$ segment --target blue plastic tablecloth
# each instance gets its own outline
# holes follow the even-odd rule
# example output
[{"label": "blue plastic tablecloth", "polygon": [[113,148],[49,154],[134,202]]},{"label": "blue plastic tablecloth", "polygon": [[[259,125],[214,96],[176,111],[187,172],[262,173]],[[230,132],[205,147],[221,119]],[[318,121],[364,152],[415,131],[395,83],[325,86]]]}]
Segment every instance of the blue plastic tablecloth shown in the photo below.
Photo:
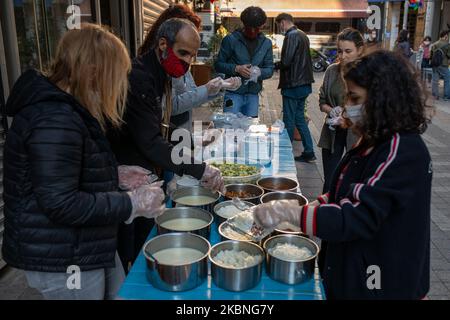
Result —
[{"label": "blue plastic tablecloth", "polygon": [[[269,278],[264,269],[260,283],[254,288],[243,292],[230,292],[223,289],[219,288],[213,283],[210,274],[202,285],[192,290],[183,292],[167,292],[154,288],[149,282],[146,277],[146,263],[143,254],[141,253],[134,264],[122,286],[118,296],[119,299],[160,300],[321,300],[325,299],[324,290],[317,269],[314,278],[304,283],[296,285],[286,285],[275,281]],[[286,131],[285,131],[277,137],[278,142],[275,144],[274,157],[270,166],[264,170],[263,175],[266,176],[278,175],[296,178],[296,169],[292,151],[292,146]],[[211,227],[210,243],[213,245],[221,241],[217,229],[215,222]],[[156,235],[156,229],[154,228],[149,236],[149,239]]]}]

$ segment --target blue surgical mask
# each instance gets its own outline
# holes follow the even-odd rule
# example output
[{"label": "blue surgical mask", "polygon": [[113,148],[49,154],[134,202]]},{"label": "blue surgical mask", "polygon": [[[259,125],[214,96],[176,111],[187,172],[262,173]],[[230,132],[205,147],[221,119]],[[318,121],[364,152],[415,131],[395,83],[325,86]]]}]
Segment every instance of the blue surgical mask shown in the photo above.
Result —
[{"label": "blue surgical mask", "polygon": [[362,110],[364,106],[363,104],[359,104],[357,105],[347,105],[345,106],[346,114],[350,121],[354,124],[355,124],[362,119]]}]

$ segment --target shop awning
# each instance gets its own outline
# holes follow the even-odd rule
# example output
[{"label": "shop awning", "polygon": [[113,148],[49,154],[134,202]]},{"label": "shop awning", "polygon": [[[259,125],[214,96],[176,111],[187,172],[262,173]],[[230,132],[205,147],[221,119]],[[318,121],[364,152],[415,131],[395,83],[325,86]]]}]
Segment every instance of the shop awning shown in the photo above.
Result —
[{"label": "shop awning", "polygon": [[268,17],[274,17],[283,12],[288,13],[297,18],[364,18],[368,17],[368,0],[283,0],[259,0],[255,2],[254,0],[236,0],[229,3],[228,9],[222,1],[222,16],[227,17],[239,17],[242,11],[249,6],[256,5],[262,8],[266,13]]}]

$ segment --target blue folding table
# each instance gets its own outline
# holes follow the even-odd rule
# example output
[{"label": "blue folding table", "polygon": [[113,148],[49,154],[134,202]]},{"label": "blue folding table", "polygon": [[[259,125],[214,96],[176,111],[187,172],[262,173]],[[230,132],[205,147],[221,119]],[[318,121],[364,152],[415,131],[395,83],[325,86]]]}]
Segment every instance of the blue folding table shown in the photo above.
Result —
[{"label": "blue folding table", "polygon": [[[304,283],[296,285],[288,285],[277,282],[269,278],[264,268],[260,283],[255,288],[242,292],[231,292],[217,287],[212,281],[210,274],[202,285],[192,290],[183,292],[170,292],[162,291],[153,287],[146,278],[146,263],[144,255],[141,252],[125,280],[118,295],[118,299],[147,300],[322,300],[326,298],[321,280],[316,269],[314,278]],[[292,151],[292,146],[286,131],[281,134],[276,136],[274,147],[273,159],[269,167],[265,168],[262,176],[284,176],[296,179],[296,168]],[[211,235],[209,240],[212,246],[220,241],[220,237],[217,231],[217,226],[214,222],[211,227]],[[156,236],[156,228],[154,228],[149,236],[149,239]]]}]

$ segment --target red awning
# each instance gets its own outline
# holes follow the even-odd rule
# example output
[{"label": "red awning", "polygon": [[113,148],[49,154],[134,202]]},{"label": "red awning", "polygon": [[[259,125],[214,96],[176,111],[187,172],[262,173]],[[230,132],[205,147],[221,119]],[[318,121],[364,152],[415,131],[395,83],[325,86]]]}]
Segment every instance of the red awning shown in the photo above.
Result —
[{"label": "red awning", "polygon": [[268,17],[275,17],[281,13],[288,13],[297,18],[368,18],[368,0],[286,0],[282,1],[270,0],[235,0],[230,2],[228,8],[224,5],[225,1],[222,2],[222,16],[229,17],[239,17],[241,12],[246,8],[253,5],[261,7],[266,13]]}]

